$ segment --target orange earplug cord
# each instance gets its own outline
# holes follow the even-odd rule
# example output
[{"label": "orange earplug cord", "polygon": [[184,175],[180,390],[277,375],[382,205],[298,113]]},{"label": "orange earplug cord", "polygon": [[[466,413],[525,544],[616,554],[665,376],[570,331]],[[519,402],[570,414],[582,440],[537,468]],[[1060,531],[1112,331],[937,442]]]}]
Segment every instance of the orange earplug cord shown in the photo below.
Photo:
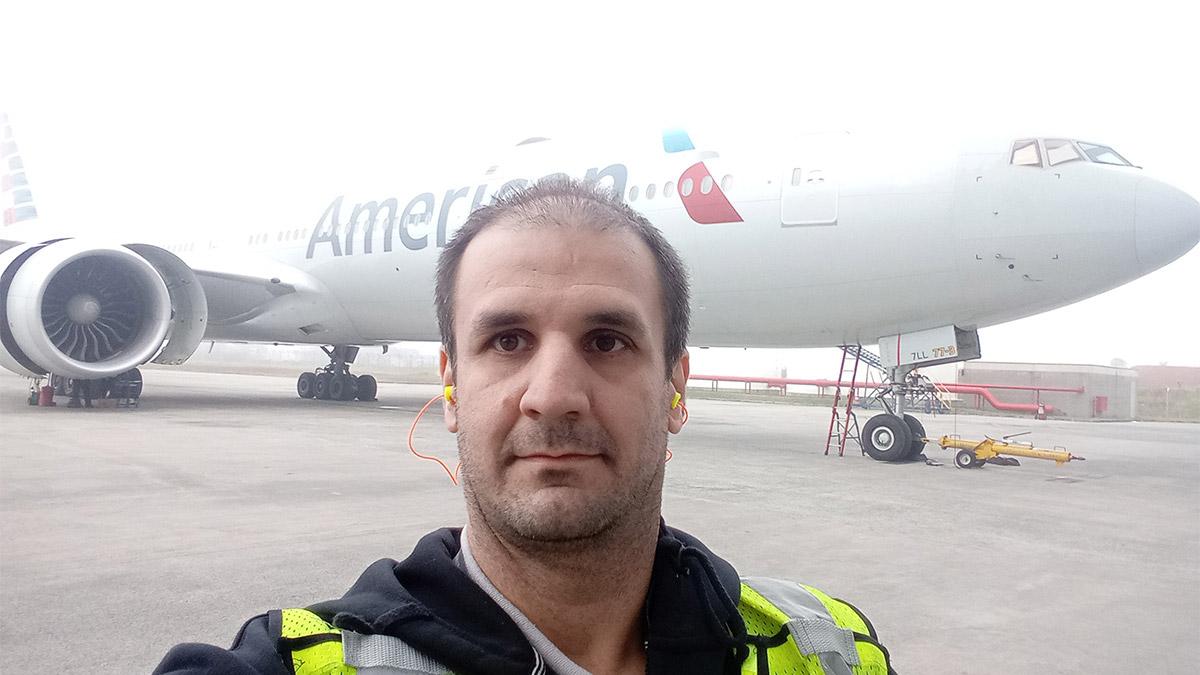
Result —
[{"label": "orange earplug cord", "polygon": [[447,474],[452,483],[457,486],[458,484],[457,476],[458,472],[461,467],[460,461],[452,472],[446,463],[436,457],[424,455],[418,452],[415,448],[413,442],[413,436],[418,422],[428,409],[436,402],[445,398],[442,394],[434,397],[425,404],[414,419],[408,434],[408,446],[411,453],[421,459],[436,462]]}]

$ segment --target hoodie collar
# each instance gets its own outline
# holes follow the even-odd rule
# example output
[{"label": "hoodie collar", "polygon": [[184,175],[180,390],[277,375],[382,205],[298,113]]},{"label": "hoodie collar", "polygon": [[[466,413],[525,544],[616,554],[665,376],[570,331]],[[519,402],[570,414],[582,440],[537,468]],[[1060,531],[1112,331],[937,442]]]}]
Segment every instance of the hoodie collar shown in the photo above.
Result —
[{"label": "hoodie collar", "polygon": [[[389,635],[400,639],[457,672],[485,672],[499,675],[532,673],[536,665],[534,652],[513,620],[453,561],[460,549],[461,528],[444,528],[423,536],[408,558],[400,562],[384,558],[369,567],[342,598],[314,605],[310,609],[338,627],[360,633]],[[648,672],[724,673],[741,661],[746,629],[737,611],[740,581],[734,568],[690,535],[662,524],[644,610]]]}]

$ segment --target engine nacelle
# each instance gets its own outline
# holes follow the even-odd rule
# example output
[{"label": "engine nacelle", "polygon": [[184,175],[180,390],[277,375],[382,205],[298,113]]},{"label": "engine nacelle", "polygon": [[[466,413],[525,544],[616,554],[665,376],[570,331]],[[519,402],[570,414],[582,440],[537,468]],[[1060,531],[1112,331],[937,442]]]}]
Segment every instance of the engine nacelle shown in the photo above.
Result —
[{"label": "engine nacelle", "polygon": [[50,373],[74,378],[97,379],[115,376],[149,361],[179,363],[194,352],[203,337],[208,312],[203,290],[191,269],[177,257],[164,249],[145,245],[114,246],[77,239],[66,239],[17,247],[0,254],[0,364],[15,373],[37,377]]}]

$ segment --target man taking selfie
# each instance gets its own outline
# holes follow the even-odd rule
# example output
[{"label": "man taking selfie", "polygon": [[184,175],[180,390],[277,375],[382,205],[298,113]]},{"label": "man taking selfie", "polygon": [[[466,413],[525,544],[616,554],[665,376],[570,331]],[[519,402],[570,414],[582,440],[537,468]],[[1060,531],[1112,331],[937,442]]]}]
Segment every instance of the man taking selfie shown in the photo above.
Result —
[{"label": "man taking selfie", "polygon": [[602,187],[568,180],[545,180],[475,211],[440,254],[435,301],[442,340],[441,365],[446,426],[457,435],[467,526],[428,533],[404,561],[380,560],[369,567],[342,599],[265,613],[248,621],[229,650],[189,643],[171,649],[156,673],[369,673],[762,673],[889,674],[888,656],[865,617],[850,605],[796,582],[740,576],[696,538],[664,524],[660,509],[669,437],[684,427],[689,311],[687,274],[675,250],[648,221]]}]

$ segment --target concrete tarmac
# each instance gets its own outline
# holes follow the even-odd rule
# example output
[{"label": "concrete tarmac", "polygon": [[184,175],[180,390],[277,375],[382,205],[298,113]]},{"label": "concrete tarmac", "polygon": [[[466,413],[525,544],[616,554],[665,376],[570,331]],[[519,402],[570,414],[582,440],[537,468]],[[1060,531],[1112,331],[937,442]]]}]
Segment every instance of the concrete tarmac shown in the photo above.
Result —
[{"label": "concrete tarmac", "polygon": [[[852,453],[843,458],[823,456],[827,408],[694,399],[685,432],[673,438],[663,513],[669,523],[693,533],[746,574],[800,579],[853,602],[871,617],[900,674],[1196,673],[1200,665],[1200,426],[1192,424],[1047,422],[978,416],[920,416],[931,436],[952,432],[971,439],[1032,429],[1038,446],[1062,445],[1089,461],[1061,466],[1029,459],[1022,466],[956,470],[950,451],[926,450],[946,465],[882,464]],[[376,403],[317,402],[295,398],[293,378],[149,370],[141,408],[81,410],[27,407],[25,380],[0,375],[0,652],[17,671],[72,673],[149,673],[172,644],[194,640],[228,646],[243,620],[272,608],[301,606],[340,595],[369,563],[381,557],[403,558],[422,533],[465,520],[461,495],[437,466],[410,456],[404,440],[416,411],[439,391],[436,386],[381,384]],[[452,461],[455,446],[435,407],[416,430],[417,448]]]}]

